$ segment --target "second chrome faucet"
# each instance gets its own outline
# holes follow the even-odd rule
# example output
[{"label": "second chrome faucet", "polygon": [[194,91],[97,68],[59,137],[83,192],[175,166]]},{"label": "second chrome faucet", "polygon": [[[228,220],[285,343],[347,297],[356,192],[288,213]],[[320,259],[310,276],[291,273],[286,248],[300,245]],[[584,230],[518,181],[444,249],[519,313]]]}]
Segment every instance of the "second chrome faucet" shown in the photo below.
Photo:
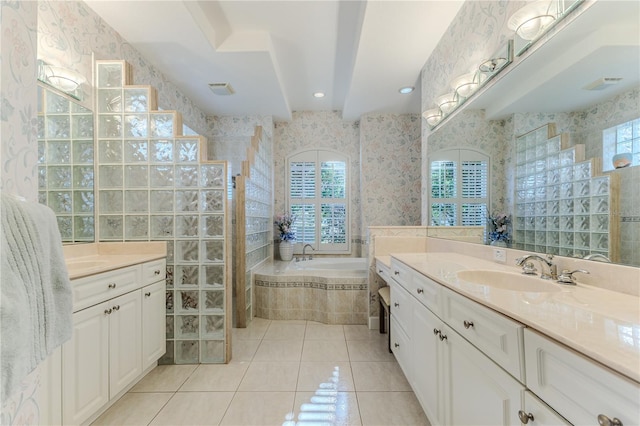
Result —
[{"label": "second chrome faucet", "polygon": [[[549,254],[544,258],[536,254],[529,254],[516,259],[516,265],[523,267],[523,274],[532,275],[536,275],[537,270],[529,260],[536,260],[540,262],[542,269],[540,277],[543,279],[550,279],[557,280],[558,276],[557,271],[557,265],[552,262],[553,255]],[[544,265],[547,265],[548,269],[548,273],[544,271]]]}]

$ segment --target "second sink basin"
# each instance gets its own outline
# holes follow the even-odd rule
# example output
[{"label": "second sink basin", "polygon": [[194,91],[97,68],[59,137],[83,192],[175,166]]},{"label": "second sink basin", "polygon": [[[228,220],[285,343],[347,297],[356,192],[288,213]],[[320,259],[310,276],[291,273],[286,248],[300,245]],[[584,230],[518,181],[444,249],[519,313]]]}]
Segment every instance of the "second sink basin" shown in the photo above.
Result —
[{"label": "second sink basin", "polygon": [[505,290],[513,291],[542,293],[543,292],[557,292],[561,291],[560,287],[556,284],[539,278],[509,272],[485,270],[466,270],[457,272],[458,279],[472,283]]}]

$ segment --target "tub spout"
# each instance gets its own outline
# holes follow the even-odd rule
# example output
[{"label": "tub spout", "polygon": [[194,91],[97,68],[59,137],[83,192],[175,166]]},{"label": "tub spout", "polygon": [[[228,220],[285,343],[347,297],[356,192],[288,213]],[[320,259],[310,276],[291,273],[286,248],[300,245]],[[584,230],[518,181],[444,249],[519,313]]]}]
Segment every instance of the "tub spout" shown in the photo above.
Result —
[{"label": "tub spout", "polygon": [[[312,251],[314,251],[314,248],[310,245],[312,244],[305,244],[303,247],[302,257],[302,261],[303,261],[307,260],[305,252],[307,247],[311,248]],[[310,254],[308,258],[308,260],[312,260],[312,255]]]}]

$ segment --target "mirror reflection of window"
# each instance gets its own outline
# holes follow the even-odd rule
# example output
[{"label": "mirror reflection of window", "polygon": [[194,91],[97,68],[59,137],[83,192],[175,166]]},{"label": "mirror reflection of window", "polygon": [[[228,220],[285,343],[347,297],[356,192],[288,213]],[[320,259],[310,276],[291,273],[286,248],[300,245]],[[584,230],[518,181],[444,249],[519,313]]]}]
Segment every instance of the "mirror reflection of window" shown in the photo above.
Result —
[{"label": "mirror reflection of window", "polygon": [[640,165],[640,118],[635,119],[603,130],[603,154],[604,162],[603,167],[604,171],[608,171],[620,168]]},{"label": "mirror reflection of window", "polygon": [[489,203],[489,192],[488,188],[489,176],[489,156],[476,151],[455,149],[438,152],[431,156],[430,167],[430,182],[429,205],[430,223],[434,226],[484,226]]}]

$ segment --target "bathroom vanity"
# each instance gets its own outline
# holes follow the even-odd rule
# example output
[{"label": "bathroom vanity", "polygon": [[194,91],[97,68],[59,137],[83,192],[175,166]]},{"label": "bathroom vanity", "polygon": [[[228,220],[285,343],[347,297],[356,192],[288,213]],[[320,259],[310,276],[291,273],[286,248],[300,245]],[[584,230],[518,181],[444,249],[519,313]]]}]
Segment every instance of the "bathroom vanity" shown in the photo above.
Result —
[{"label": "bathroom vanity", "polygon": [[63,345],[60,353],[54,355],[47,364],[43,389],[46,394],[43,420],[50,424],[85,424],[95,419],[155,366],[158,360],[165,352],[165,316],[166,242],[144,243],[109,243],[87,244],[65,247],[65,256],[72,286],[73,300],[73,337]]},{"label": "bathroom vanity", "polygon": [[576,424],[627,425],[636,424],[640,418],[640,324],[638,298],[584,285],[562,286],[554,282],[521,275],[515,268],[455,253],[419,253],[376,257],[376,271],[391,286],[391,347],[404,373],[432,424],[462,425],[467,424]]}]

